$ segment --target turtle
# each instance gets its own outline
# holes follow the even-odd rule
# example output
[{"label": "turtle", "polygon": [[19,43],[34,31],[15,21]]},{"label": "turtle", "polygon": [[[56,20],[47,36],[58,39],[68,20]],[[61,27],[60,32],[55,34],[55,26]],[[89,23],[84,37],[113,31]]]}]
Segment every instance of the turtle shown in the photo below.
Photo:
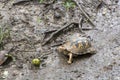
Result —
[{"label": "turtle", "polygon": [[73,63],[72,62],[72,58],[76,56],[85,54],[89,53],[93,54],[97,52],[96,51],[94,47],[93,48],[90,40],[88,37],[80,35],[81,34],[77,33],[71,36],[70,37],[66,42],[57,48],[57,49],[59,53],[63,53],[65,55],[69,56],[69,58],[67,62],[69,64]]}]

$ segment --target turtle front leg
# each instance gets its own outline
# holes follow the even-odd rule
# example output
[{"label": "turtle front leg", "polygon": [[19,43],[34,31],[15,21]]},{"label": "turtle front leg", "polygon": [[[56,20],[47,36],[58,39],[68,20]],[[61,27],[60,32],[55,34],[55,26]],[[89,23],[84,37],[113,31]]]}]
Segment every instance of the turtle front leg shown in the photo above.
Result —
[{"label": "turtle front leg", "polygon": [[72,60],[73,54],[71,53],[67,54],[69,55],[69,60],[67,61],[69,65],[70,64],[72,63]]}]

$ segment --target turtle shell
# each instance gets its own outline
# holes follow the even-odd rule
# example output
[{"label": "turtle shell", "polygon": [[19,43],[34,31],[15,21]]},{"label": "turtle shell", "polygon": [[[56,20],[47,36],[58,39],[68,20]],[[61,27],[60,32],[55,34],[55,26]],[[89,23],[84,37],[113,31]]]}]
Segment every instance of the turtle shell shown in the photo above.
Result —
[{"label": "turtle shell", "polygon": [[82,52],[84,52],[89,48],[91,47],[91,42],[87,39],[89,38],[83,37],[77,37],[79,38],[74,39],[76,38],[72,39],[71,39],[68,41],[63,45],[62,45],[66,50],[67,51],[77,55],[85,54]]}]

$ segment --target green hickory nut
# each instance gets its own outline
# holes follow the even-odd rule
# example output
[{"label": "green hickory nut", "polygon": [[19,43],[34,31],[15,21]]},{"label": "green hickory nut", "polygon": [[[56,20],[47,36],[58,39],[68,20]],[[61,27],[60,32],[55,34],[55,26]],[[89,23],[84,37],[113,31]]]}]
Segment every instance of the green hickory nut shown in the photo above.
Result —
[{"label": "green hickory nut", "polygon": [[39,66],[40,64],[40,60],[37,58],[36,58],[32,60],[32,64],[36,66]]}]

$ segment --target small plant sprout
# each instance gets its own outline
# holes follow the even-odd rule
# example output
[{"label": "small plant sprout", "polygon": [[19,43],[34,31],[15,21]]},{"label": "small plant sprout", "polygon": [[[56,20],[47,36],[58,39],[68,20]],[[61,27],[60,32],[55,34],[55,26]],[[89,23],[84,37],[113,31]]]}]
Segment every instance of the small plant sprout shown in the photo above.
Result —
[{"label": "small plant sprout", "polygon": [[42,19],[38,17],[37,20],[38,23],[41,23],[42,21]]},{"label": "small plant sprout", "polygon": [[43,3],[44,0],[39,0],[40,3]]},{"label": "small plant sprout", "polygon": [[66,0],[63,5],[64,5],[64,6],[68,11],[70,8],[74,8],[76,5],[74,4],[76,3],[71,0]]},{"label": "small plant sprout", "polygon": [[3,45],[1,45],[5,42],[3,41],[8,38],[9,36],[10,38],[10,30],[9,29],[4,27],[4,28],[0,26],[0,50],[2,50]]}]

